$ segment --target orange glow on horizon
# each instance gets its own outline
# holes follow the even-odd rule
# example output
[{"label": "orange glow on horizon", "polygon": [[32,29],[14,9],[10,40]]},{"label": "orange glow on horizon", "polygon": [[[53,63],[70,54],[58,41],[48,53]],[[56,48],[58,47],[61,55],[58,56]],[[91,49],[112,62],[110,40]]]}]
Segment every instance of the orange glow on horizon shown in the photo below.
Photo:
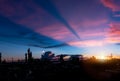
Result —
[{"label": "orange glow on horizon", "polygon": [[104,60],[107,59],[106,56],[102,55],[98,56],[95,57],[98,59]]}]

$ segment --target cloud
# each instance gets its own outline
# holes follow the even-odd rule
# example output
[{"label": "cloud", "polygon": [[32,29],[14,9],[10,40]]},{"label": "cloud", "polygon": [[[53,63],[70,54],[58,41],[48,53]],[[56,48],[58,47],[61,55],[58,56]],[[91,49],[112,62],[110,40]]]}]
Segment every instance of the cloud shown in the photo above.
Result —
[{"label": "cloud", "polygon": [[120,45],[120,43],[116,43],[116,45]]},{"label": "cloud", "polygon": [[[74,28],[77,32],[81,30],[82,31],[83,31],[87,29],[91,30],[98,29],[103,29],[104,27],[103,26],[107,24],[108,24],[108,19],[103,17],[99,18],[101,17],[97,17],[96,19],[90,18],[91,19],[85,18],[81,21],[79,19],[76,23],[75,21],[77,20],[73,21],[69,21],[69,23],[72,24],[70,25],[74,27]],[[101,14],[101,16],[102,16],[102,15]]]},{"label": "cloud", "polygon": [[33,1],[37,4],[49,13],[57,19],[62,23],[64,24],[67,29],[79,39],[80,39],[79,35],[77,33],[69,24],[65,19],[65,18],[61,16],[60,12],[59,12],[54,4],[49,0],[35,0]]},{"label": "cloud", "polygon": [[114,17],[120,17],[120,14],[115,14]]},{"label": "cloud", "polygon": [[[72,8],[67,7],[67,5],[62,6],[63,1],[62,0],[60,4],[58,1],[59,6],[57,6],[57,0],[55,3],[50,0],[30,0],[30,2],[25,1],[23,0],[14,2],[12,1],[6,0],[6,2],[3,0],[1,0],[1,4],[0,8],[2,9],[0,13],[4,14],[3,15],[8,17],[11,21],[17,23],[15,24],[20,24],[26,26],[22,28],[21,28],[19,34],[15,32],[19,32],[15,27],[16,30],[15,31],[7,27],[5,31],[9,31],[9,29],[14,32],[11,33],[11,34],[20,36],[30,40],[35,41],[34,44],[28,44],[28,45],[37,47],[42,47],[36,44],[35,42],[39,42],[40,44],[44,44],[43,48],[44,47],[64,45],[64,42],[68,43],[74,41],[77,43],[79,36],[82,41],[83,38],[83,41],[96,40],[104,38],[105,34],[104,29],[108,20],[106,18],[106,14],[104,10],[98,7],[94,7],[97,5],[99,5],[99,4],[93,1],[95,3],[89,4],[90,6],[88,11],[88,5],[87,7],[78,1],[77,5],[76,2],[73,0],[69,3],[69,7],[74,1],[74,5],[76,5],[76,6]],[[48,39],[58,41],[53,44],[52,42],[54,41],[47,41]],[[87,46],[87,43],[86,42],[82,42],[85,44],[81,46]],[[95,11],[101,10],[104,11],[100,13]],[[30,29],[30,30],[33,30],[29,32],[25,32]],[[89,45],[88,43],[88,46],[92,46],[93,45]],[[64,3],[65,5],[67,2],[67,1]],[[90,13],[88,15],[88,12],[92,12]],[[23,30],[24,28],[28,28],[24,30]],[[5,33],[1,33],[1,35],[3,34]],[[87,1],[83,2],[86,3],[86,2]],[[82,5],[79,5],[79,2],[80,4]],[[47,3],[45,2],[48,1]],[[9,11],[8,9],[9,6]],[[23,9],[23,13],[22,11]]]},{"label": "cloud", "polygon": [[53,24],[48,26],[44,26],[46,27],[36,29],[35,31],[42,34],[46,36],[52,37],[54,39],[59,40],[65,42],[73,40],[77,40],[77,38],[66,28],[63,24],[59,23],[55,23]]},{"label": "cloud", "polygon": [[66,43],[62,43],[64,44],[55,45],[46,47],[44,48],[58,48],[56,47],[60,48],[58,47],[70,46]]},{"label": "cloud", "polygon": [[86,40],[82,41],[78,41],[68,42],[69,45],[71,45],[79,47],[87,47],[100,46],[104,46],[105,45],[105,41],[103,40]]},{"label": "cloud", "polygon": [[107,19],[103,19],[105,18],[101,19],[97,19],[93,20],[86,19],[83,21],[77,24],[72,23],[71,25],[75,27],[74,28],[78,33],[80,35],[81,39],[88,38],[90,38],[97,37],[95,38],[104,37],[106,33],[105,29],[108,28],[106,24],[108,24],[108,23]]},{"label": "cloud", "polygon": [[106,37],[106,41],[107,39],[109,43],[115,43],[113,44],[120,43],[120,24],[118,23],[114,23],[116,22],[112,23],[111,22],[110,27],[107,31],[108,31],[108,35]]},{"label": "cloud", "polygon": [[119,3],[120,5],[120,0],[101,0],[101,1],[105,7],[109,8],[113,11],[112,15],[111,19],[112,17],[112,22],[110,22],[109,27],[110,28],[106,29],[107,35],[106,33],[106,38],[105,39],[107,43],[114,44],[120,43],[120,26],[119,22],[120,12],[120,7]]},{"label": "cloud", "polygon": [[[78,27],[73,24],[71,24],[78,33],[83,41],[86,40],[96,39],[94,40],[98,39],[96,40],[100,39],[103,39],[106,35],[105,36],[106,32],[107,31],[102,31],[105,30],[105,27],[101,25],[108,23],[107,22],[107,20],[98,20],[94,21],[96,20],[90,21],[90,20],[86,22],[84,20],[83,24],[87,26],[86,27],[82,27],[82,24],[79,28],[79,25]],[[46,36],[52,37],[54,39],[62,41],[67,43],[71,41],[77,41],[79,40],[75,38],[77,37],[73,37],[75,36],[69,31],[68,31],[66,27],[64,27],[64,25],[58,22],[53,24],[52,24],[48,26],[42,27],[44,28],[39,28],[35,30],[36,32],[41,33]]]},{"label": "cloud", "polygon": [[[104,30],[104,28],[101,29],[105,31],[101,31],[98,27],[98,30],[93,30],[95,29],[91,30],[86,30],[83,32],[81,32],[81,38],[85,40],[81,41],[72,41],[67,43],[70,45],[71,45],[79,47],[91,47],[98,46],[102,46],[110,44],[114,44],[118,45],[120,42],[120,26],[119,22],[112,22],[112,23],[108,25],[111,27],[108,28],[107,26]],[[87,38],[87,40],[85,39],[83,38]]]},{"label": "cloud", "polygon": [[120,11],[120,5],[116,3],[120,3],[120,2],[114,2],[118,0],[101,0],[101,2],[102,2],[104,6],[109,8],[113,11]]},{"label": "cloud", "polygon": [[95,37],[99,38],[97,37],[104,37],[106,33],[103,31],[96,31],[92,30],[94,31],[90,31],[86,30],[88,31],[82,32],[82,34],[81,38],[86,38]]},{"label": "cloud", "polygon": [[109,34],[118,35],[119,37],[120,31],[120,23],[111,23],[110,26],[109,30]]},{"label": "cloud", "polygon": [[[48,24],[52,23],[53,19],[57,20],[61,23],[64,24],[67,29],[74,35],[79,39],[80,39],[79,35],[77,33],[69,24],[65,19],[65,18],[61,16],[61,15],[54,4],[53,4],[51,0],[30,0],[29,2],[27,1],[22,0],[18,1],[15,1],[11,0],[13,1],[5,0],[7,1],[1,0],[0,7],[1,11],[0,13],[8,17],[15,22],[24,24],[25,25],[27,24],[28,25],[29,23],[29,27],[32,27],[33,25],[37,27],[39,27],[46,24],[46,25],[50,25]],[[28,20],[26,19],[30,19],[29,18],[31,19],[30,20]],[[42,23],[42,25],[39,24]],[[32,18],[34,19],[32,19],[30,18]],[[29,21],[31,20],[33,20],[31,21]],[[30,23],[32,22],[32,24]]]},{"label": "cloud", "polygon": [[18,18],[16,19],[20,19],[28,16],[28,12],[29,14],[34,13],[34,11],[32,7],[30,6],[33,6],[31,0],[28,1],[30,2],[26,1],[22,1],[24,0],[17,1],[11,0],[12,1],[6,0],[0,0],[0,6],[1,12],[0,13],[8,17],[15,19]]},{"label": "cloud", "polygon": [[14,44],[24,45],[29,46],[39,47],[44,48],[55,47],[59,46],[57,47],[63,46],[68,44],[65,44],[65,43],[51,38],[43,35],[39,33],[39,34],[28,28],[19,24],[17,24],[13,22],[7,18],[6,18],[2,16],[0,16],[0,41],[8,42]]},{"label": "cloud", "polygon": [[86,27],[90,26],[95,27],[105,24],[108,22],[106,18],[102,18],[100,19],[93,19],[95,20],[91,19],[84,19],[81,23],[82,25]]}]

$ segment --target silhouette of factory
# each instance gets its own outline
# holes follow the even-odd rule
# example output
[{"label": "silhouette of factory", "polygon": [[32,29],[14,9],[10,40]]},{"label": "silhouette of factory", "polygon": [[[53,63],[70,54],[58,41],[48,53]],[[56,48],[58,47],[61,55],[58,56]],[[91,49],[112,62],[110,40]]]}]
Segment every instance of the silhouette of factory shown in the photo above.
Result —
[{"label": "silhouette of factory", "polygon": [[[84,60],[87,58],[85,57],[81,54],[60,54],[56,55],[51,51],[44,51],[41,55],[39,59],[37,58],[33,58],[33,56],[32,52],[30,48],[28,48],[26,54],[25,52],[25,56],[24,59],[19,60],[15,60],[14,61],[13,56],[10,61],[6,61],[6,59],[2,59],[2,54],[0,51],[0,63],[5,62],[18,62],[16,61],[28,63],[39,61],[54,61],[52,62],[57,61],[61,62],[64,61],[68,61],[75,60],[79,61]],[[111,54],[105,57],[108,59],[113,59],[113,54],[111,53]],[[91,56],[91,57],[87,59],[94,59],[95,61],[96,57],[95,56]]]},{"label": "silhouette of factory", "polygon": [[[83,60],[83,55],[78,54],[74,55],[64,54],[56,55],[50,51],[45,51],[47,52],[44,52],[41,56],[40,60],[45,61],[61,61],[72,60],[76,59],[81,60]],[[32,53],[29,47],[26,54],[25,52],[25,62],[27,63],[28,62],[29,63],[35,61],[33,60],[37,60],[36,59],[32,57]]]}]

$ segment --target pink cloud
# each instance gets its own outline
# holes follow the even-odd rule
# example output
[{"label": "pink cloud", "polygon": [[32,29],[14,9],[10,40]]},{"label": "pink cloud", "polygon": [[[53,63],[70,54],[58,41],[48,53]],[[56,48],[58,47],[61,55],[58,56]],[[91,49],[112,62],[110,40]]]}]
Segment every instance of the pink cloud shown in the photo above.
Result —
[{"label": "pink cloud", "polygon": [[[42,28],[37,28],[35,31],[42,34],[46,36],[48,36],[54,39],[59,40],[66,42],[71,41],[78,41],[78,40],[65,26],[59,22],[57,22],[50,25],[46,26],[45,26]],[[106,20],[102,20],[98,21],[94,22],[96,21],[89,21],[91,22],[87,21],[86,23],[84,21],[84,24],[86,24],[88,23],[88,25],[92,23],[96,23],[91,25],[96,25],[91,29],[88,27],[84,28],[86,27],[83,28],[86,30],[82,31],[81,32],[81,27],[77,27],[76,25],[76,27],[71,24],[79,35],[81,39],[81,40],[85,38],[94,37],[100,37],[105,36],[106,33],[105,32],[100,30],[101,29],[104,30],[104,28],[100,28],[99,30],[98,26],[95,26],[98,24],[99,25],[103,24],[107,22]]]},{"label": "pink cloud", "polygon": [[107,7],[111,9],[113,10],[111,11],[120,11],[120,5],[116,3],[115,4],[115,0],[101,0],[101,1],[105,7]]},{"label": "pink cloud", "polygon": [[[106,28],[107,35],[106,33],[106,38],[105,39],[107,43],[113,43],[111,44],[120,43],[120,26],[119,22],[112,22],[109,24],[109,28],[107,30]],[[120,4],[119,6],[120,2],[120,1],[116,0],[101,0],[101,1],[105,7],[106,7],[110,8],[113,12],[116,11],[120,11]],[[115,14],[112,16],[116,17],[120,17],[120,15],[119,14]]]},{"label": "pink cloud", "polygon": [[81,37],[94,37],[105,36],[106,33],[103,31],[96,31],[92,30],[94,31],[89,31],[83,32],[81,33]]},{"label": "pink cloud", "polygon": [[108,21],[108,20],[104,18],[102,19],[93,19],[95,20],[89,19],[84,19],[81,23],[80,21],[80,25],[81,25],[85,27],[86,27],[90,26],[88,27],[93,26],[91,27],[96,27],[103,24],[107,23]]},{"label": "pink cloud", "polygon": [[104,19],[92,20],[85,19],[84,21],[80,22],[77,24],[76,24],[73,22],[71,22],[71,26],[75,28],[73,29],[77,30],[75,31],[79,33],[77,34],[79,34],[81,38],[91,37],[104,36],[106,33],[106,31],[103,31],[108,27],[104,26],[108,23],[107,19]]},{"label": "pink cloud", "polygon": [[107,31],[108,31],[108,35],[106,36],[106,40],[110,43],[119,43],[120,41],[120,24],[118,23],[114,23],[116,22],[112,23],[111,22],[110,27]]},{"label": "pink cloud", "polygon": [[52,38],[58,40],[65,42],[73,40],[74,40],[78,39],[66,28],[63,24],[59,23],[55,23],[53,24],[48,26],[44,26],[46,27],[36,29],[35,31],[44,35]]},{"label": "pink cloud", "polygon": [[91,31],[87,30],[81,33],[81,36],[88,38],[89,37],[96,37],[103,36],[104,38],[99,40],[95,39],[90,40],[78,41],[72,41],[67,43],[70,45],[81,47],[86,47],[99,46],[103,46],[109,44],[111,44],[120,43],[120,24],[118,23],[113,22],[115,23],[111,23],[109,28],[105,28],[105,30],[103,31],[98,31],[100,30],[96,31],[95,30]]},{"label": "pink cloud", "polygon": [[107,39],[106,37],[106,42],[110,44],[113,44],[120,43],[120,38],[116,37],[108,37]]},{"label": "pink cloud", "polygon": [[120,36],[120,24],[118,23],[111,23],[110,26],[109,30],[109,34],[112,34]]},{"label": "pink cloud", "polygon": [[87,47],[100,46],[104,46],[106,44],[104,40],[86,40],[84,41],[78,41],[68,42],[69,45],[71,45],[79,47]]},{"label": "pink cloud", "polygon": [[108,20],[105,18],[91,19],[85,19],[87,18],[84,19],[81,21],[78,20],[77,22],[71,21],[69,21],[70,25],[76,29],[76,31],[80,29],[90,29],[88,30],[92,29],[96,29],[97,28],[98,29],[102,27],[99,27],[108,23]]}]

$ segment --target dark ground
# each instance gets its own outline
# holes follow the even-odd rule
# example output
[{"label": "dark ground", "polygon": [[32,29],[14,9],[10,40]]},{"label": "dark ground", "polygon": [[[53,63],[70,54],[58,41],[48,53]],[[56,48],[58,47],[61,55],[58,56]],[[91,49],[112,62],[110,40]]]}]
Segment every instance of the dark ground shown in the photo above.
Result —
[{"label": "dark ground", "polygon": [[63,80],[70,81],[120,81],[120,60],[112,60],[104,62],[100,62],[91,60],[85,60],[83,61],[73,61],[59,62],[41,61],[37,61],[29,63],[20,62],[12,63],[1,63],[0,66],[0,81],[59,81],[65,81]]}]

